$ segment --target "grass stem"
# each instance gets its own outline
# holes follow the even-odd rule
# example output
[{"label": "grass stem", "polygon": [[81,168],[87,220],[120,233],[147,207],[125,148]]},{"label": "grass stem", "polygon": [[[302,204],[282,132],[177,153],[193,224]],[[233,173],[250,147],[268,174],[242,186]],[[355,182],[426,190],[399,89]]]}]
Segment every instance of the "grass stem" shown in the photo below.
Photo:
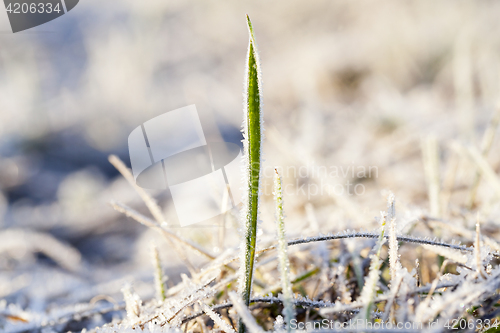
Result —
[{"label": "grass stem", "polygon": [[284,217],[282,189],[282,182],[277,170],[275,168],[274,192],[276,207],[276,217],[278,240],[278,249],[279,267],[281,280],[283,299],[284,311],[283,309],[287,331],[287,332],[291,332],[291,322],[295,317],[295,311],[293,303],[293,297],[292,286],[289,274],[289,260],[287,254],[287,242],[285,238]]}]

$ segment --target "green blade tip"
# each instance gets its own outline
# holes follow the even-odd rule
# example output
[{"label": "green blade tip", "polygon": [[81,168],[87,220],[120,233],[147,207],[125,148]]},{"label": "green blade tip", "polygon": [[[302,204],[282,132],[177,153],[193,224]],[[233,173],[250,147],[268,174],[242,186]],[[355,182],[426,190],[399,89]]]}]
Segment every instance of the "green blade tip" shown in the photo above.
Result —
[{"label": "green blade tip", "polygon": [[250,18],[248,14],[246,14],[248,30],[249,30],[251,40],[254,41],[254,34],[252,24]]}]

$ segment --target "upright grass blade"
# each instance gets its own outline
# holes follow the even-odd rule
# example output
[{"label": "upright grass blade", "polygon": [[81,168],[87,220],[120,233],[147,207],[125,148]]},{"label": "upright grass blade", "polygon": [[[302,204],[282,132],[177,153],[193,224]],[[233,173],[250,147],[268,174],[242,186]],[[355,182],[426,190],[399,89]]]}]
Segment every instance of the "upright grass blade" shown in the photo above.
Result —
[{"label": "upright grass blade", "polygon": [[287,242],[285,238],[284,217],[282,187],[282,182],[277,170],[275,168],[274,192],[276,207],[276,217],[278,240],[278,250],[279,266],[283,297],[283,304],[284,308],[283,312],[285,317],[287,332],[291,332],[291,322],[295,317],[295,312],[293,300],[293,295],[291,282],[289,274],[289,260],[287,254]]},{"label": "upright grass blade", "polygon": [[395,288],[397,271],[402,268],[399,260],[398,247],[397,233],[396,228],[395,205],[395,198],[394,194],[390,193],[388,200],[387,206],[388,210],[387,215],[387,223],[389,223],[388,231],[389,245],[389,263],[391,275],[391,288]]},{"label": "upright grass blade", "polygon": [[166,298],[166,293],[163,274],[163,270],[162,268],[158,249],[154,243],[151,247],[151,252],[152,260],[154,268],[154,277],[156,293],[157,300],[163,302]]},{"label": "upright grass blade", "polygon": [[[261,166],[261,144],[263,135],[262,130],[261,89],[260,68],[251,21],[247,14],[247,21],[249,33],[249,42],[246,66],[244,107],[245,111],[243,124],[244,144],[244,161],[245,165],[244,176],[244,187],[242,219],[244,237],[241,252],[241,261],[239,276],[239,291],[244,302],[248,307],[250,299],[255,255],[258,215],[259,197]],[[244,332],[244,325],[240,322],[239,332]]]},{"label": "upright grass blade", "polygon": [[381,220],[381,230],[380,235],[376,244],[374,248],[374,253],[371,257],[371,263],[368,275],[365,280],[365,284],[360,296],[360,301],[367,305],[358,313],[357,318],[362,319],[369,321],[371,317],[371,313],[374,306],[375,302],[374,302],[377,290],[378,280],[379,282],[381,262],[380,258],[382,247],[386,239],[384,235],[387,217],[387,213],[382,213]]},{"label": "upright grass blade", "polygon": [[393,296],[386,304],[386,313],[389,317],[391,322],[393,322],[395,314],[394,300],[398,292],[399,287],[402,281],[403,274],[398,279],[398,272],[401,271],[402,267],[399,260],[397,234],[396,227],[395,204],[395,197],[393,193],[390,193],[388,197],[387,208],[387,223],[389,223],[388,228],[389,250],[389,263],[391,276],[390,285],[390,289]]}]

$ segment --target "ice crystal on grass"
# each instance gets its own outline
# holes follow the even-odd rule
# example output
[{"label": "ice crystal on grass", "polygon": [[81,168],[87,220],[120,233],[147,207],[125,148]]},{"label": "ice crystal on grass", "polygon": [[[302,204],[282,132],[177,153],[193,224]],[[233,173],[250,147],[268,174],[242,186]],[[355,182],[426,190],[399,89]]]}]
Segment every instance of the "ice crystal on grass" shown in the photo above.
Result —
[{"label": "ice crystal on grass", "polygon": [[279,314],[276,318],[274,323],[273,326],[276,333],[282,333],[286,332],[285,327],[285,323],[283,317],[280,315]]},{"label": "ice crystal on grass", "polygon": [[484,271],[483,264],[482,256],[481,243],[481,236],[480,227],[479,216],[478,214],[476,225],[476,236],[474,250],[476,271],[478,275],[484,278],[486,278]]},{"label": "ice crystal on grass", "polygon": [[204,313],[205,313],[218,325],[220,329],[224,330],[227,333],[235,333],[234,329],[228,325],[228,323],[223,320],[220,315],[214,312],[209,306],[204,303],[200,301],[197,303],[199,303]]},{"label": "ice crystal on grass", "polygon": [[395,196],[391,193],[388,198],[388,204],[387,219],[389,224],[388,228],[389,244],[389,260],[391,275],[391,289],[396,279],[397,270],[401,269],[401,265],[399,261],[398,247],[397,232],[396,224],[395,207]]},{"label": "ice crystal on grass", "polygon": [[378,285],[380,273],[380,269],[381,261],[380,256],[382,247],[386,240],[384,237],[385,226],[387,217],[385,213],[381,213],[381,228],[380,235],[376,244],[373,250],[374,254],[371,255],[371,260],[370,269],[367,277],[365,280],[364,286],[362,292],[360,296],[360,302],[367,304],[359,314],[359,318],[361,318],[369,320],[371,316],[371,312],[374,304],[374,298],[378,289]]},{"label": "ice crystal on grass", "polygon": [[132,291],[131,286],[125,286],[122,290],[126,306],[127,319],[132,326],[139,321],[141,313],[141,308],[142,302],[140,298],[137,294]]},{"label": "ice crystal on grass", "polygon": [[156,295],[158,301],[164,301],[166,297],[165,282],[163,275],[163,270],[162,268],[158,249],[155,244],[151,244],[151,253],[154,270],[154,279],[155,283]]},{"label": "ice crystal on grass", "polygon": [[285,237],[284,215],[283,204],[283,199],[281,178],[280,177],[277,170],[275,170],[274,187],[274,194],[276,206],[276,219],[278,242],[278,256],[279,266],[283,296],[283,300],[285,320],[287,324],[287,331],[290,332],[291,328],[290,329],[291,322],[295,316],[295,312],[293,302],[293,295],[289,271],[289,261],[287,251],[287,243]]}]

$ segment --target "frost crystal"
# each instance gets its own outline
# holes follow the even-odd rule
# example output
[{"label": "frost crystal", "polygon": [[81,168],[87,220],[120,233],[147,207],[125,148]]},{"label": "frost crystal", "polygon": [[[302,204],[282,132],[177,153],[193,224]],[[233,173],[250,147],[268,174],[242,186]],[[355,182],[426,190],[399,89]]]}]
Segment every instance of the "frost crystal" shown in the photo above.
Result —
[{"label": "frost crystal", "polygon": [[283,299],[285,320],[287,324],[287,331],[290,332],[290,324],[295,316],[295,312],[293,302],[293,295],[289,271],[289,262],[287,252],[287,243],[285,238],[284,215],[281,179],[278,173],[277,169],[275,169],[274,188],[274,192],[276,207],[276,218],[278,242],[278,249],[279,267],[281,278],[281,282],[283,295]]},{"label": "frost crystal", "polygon": [[126,309],[127,317],[129,321],[132,325],[136,323],[139,319],[141,314],[141,308],[142,302],[137,294],[133,292],[130,285],[126,285],[122,290],[124,297],[126,305]]}]

